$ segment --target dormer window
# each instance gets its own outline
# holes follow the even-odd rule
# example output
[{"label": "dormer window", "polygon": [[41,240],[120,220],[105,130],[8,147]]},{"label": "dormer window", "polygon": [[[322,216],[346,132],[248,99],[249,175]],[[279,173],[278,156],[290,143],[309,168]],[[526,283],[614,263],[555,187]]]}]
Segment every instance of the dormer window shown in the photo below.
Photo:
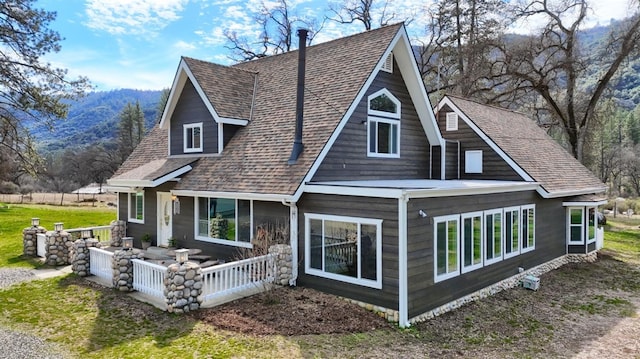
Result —
[{"label": "dormer window", "polygon": [[202,129],[202,122],[198,123],[187,124],[183,125],[184,133],[184,142],[183,151],[186,153],[201,152],[203,151],[202,142],[203,144]]},{"label": "dormer window", "polygon": [[368,134],[368,150],[367,155],[370,157],[399,157],[401,104],[387,89],[383,89],[369,96],[368,101],[368,118],[367,122]]}]

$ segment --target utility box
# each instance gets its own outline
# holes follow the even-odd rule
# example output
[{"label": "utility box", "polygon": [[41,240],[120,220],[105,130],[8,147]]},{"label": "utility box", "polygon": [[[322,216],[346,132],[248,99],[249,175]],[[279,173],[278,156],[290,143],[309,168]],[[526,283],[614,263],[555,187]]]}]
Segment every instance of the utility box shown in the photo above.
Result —
[{"label": "utility box", "polygon": [[530,289],[536,291],[539,289],[540,282],[539,278],[532,275],[526,275],[522,280],[522,284],[524,288]]}]

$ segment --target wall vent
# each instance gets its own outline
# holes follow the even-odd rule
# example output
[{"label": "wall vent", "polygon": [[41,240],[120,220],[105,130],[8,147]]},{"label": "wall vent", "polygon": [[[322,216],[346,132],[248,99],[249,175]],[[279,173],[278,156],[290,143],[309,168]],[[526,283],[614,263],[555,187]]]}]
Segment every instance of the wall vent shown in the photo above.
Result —
[{"label": "wall vent", "polygon": [[393,53],[390,53],[385,60],[382,67],[382,70],[387,72],[392,73],[393,71]]},{"label": "wall vent", "polygon": [[458,129],[458,117],[457,113],[453,112],[450,112],[446,114],[446,130],[449,131],[457,131]]}]

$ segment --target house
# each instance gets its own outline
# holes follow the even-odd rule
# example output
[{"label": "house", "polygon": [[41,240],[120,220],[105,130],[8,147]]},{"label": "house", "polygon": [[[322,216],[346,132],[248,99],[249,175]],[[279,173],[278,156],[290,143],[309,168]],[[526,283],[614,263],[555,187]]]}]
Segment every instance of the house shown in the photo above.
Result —
[{"label": "house", "polygon": [[239,251],[253,248],[252,239],[268,228],[277,228],[293,249],[293,284],[315,288],[384,310],[404,327],[437,308],[529,269],[573,253],[594,252],[595,224],[588,221],[588,211],[600,204],[604,186],[532,122],[521,114],[449,96],[438,104],[435,114],[424,89],[404,25],[398,24],[308,47],[304,30],[300,31],[300,50],[226,67],[189,58],[181,58],[162,119],[107,183],[118,189],[118,218],[127,222],[127,234],[137,239],[150,232],[159,245],[168,245],[171,237],[180,246],[200,249],[219,258],[232,259]]}]

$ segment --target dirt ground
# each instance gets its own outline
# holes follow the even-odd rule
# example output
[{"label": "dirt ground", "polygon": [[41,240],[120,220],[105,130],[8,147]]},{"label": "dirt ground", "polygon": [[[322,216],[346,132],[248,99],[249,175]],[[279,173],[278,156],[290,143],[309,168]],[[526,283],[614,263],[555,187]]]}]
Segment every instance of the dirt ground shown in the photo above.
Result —
[{"label": "dirt ground", "polygon": [[354,344],[341,346],[335,336],[311,336],[312,334],[367,333],[355,346],[359,357],[383,358],[388,357],[466,357],[483,358],[506,357],[536,357],[619,358],[640,357],[640,268],[617,260],[605,254],[594,264],[570,264],[541,276],[541,289],[533,291],[518,287],[463,307],[454,311],[404,330],[400,329],[374,314],[336,297],[306,288],[281,288],[272,292],[243,299],[210,309],[202,310],[191,315],[219,329],[259,336],[277,334],[299,338],[311,350],[310,356],[327,357],[353,357]]}]

